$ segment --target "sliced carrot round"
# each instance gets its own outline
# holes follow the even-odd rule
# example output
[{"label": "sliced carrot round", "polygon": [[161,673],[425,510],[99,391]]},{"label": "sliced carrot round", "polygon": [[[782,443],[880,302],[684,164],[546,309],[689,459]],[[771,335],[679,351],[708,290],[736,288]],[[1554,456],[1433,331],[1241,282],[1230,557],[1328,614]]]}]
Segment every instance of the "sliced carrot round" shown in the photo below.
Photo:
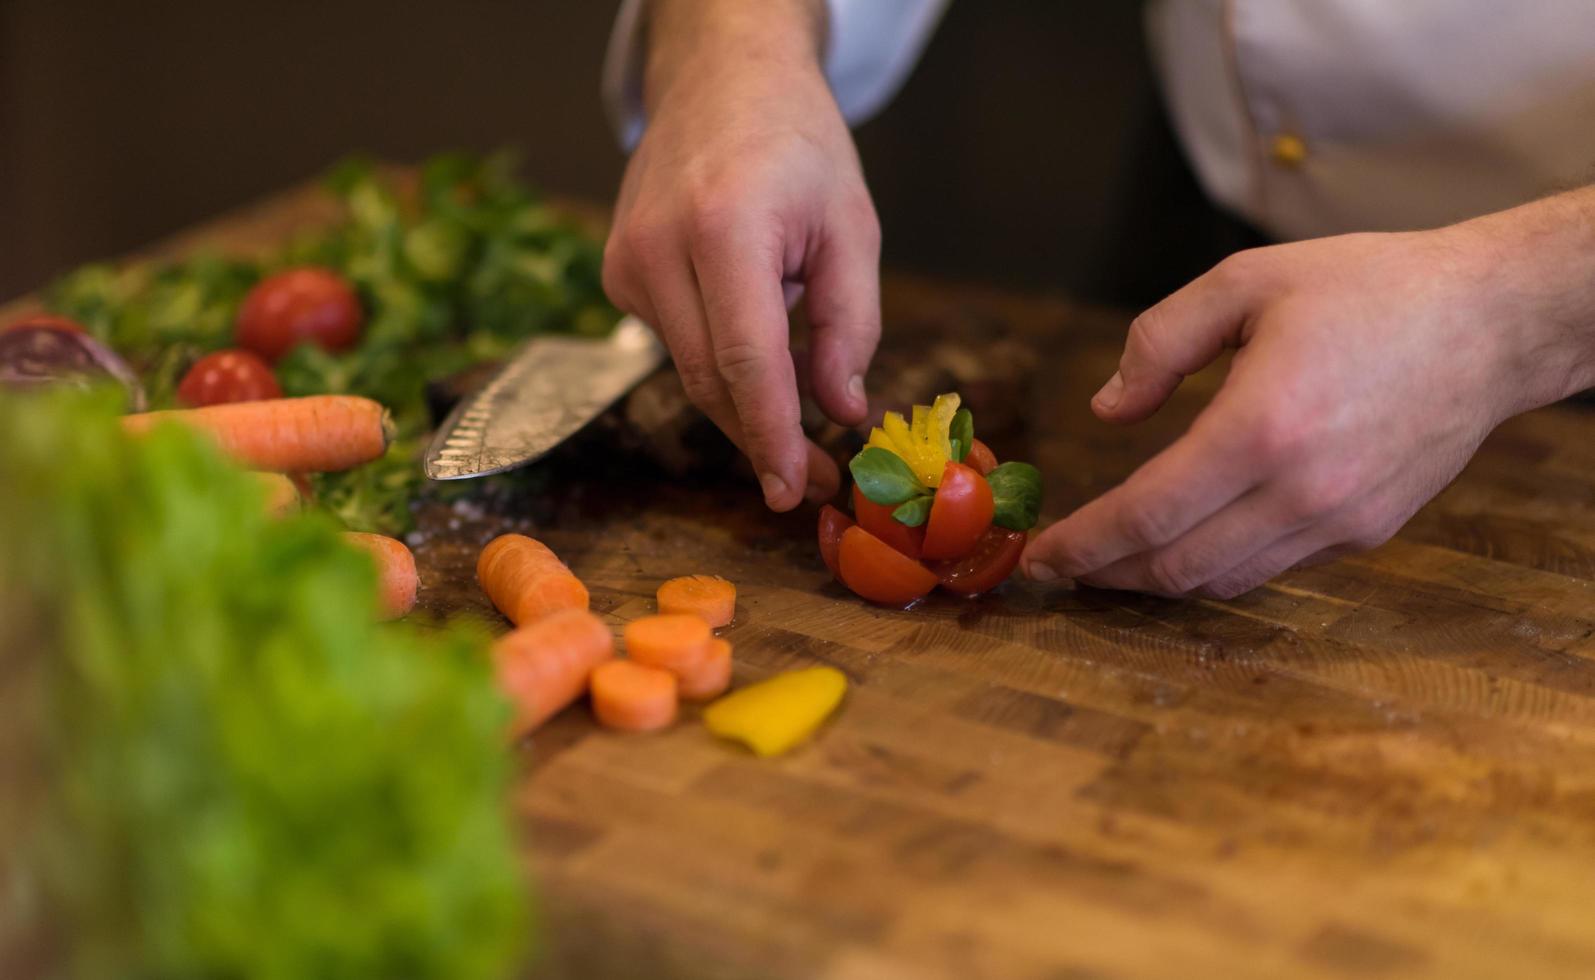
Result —
[{"label": "sliced carrot round", "polygon": [[623,631],[627,655],[638,663],[660,668],[679,674],[686,673],[696,667],[708,653],[712,634],[708,624],[699,616],[678,613],[645,616],[627,625]]},{"label": "sliced carrot round", "polygon": [[662,614],[678,613],[696,615],[705,620],[711,628],[727,626],[734,618],[737,589],[733,583],[719,576],[693,575],[669,579],[657,589],[658,611]]},{"label": "sliced carrot round", "polygon": [[677,676],[679,696],[685,700],[699,701],[710,700],[717,697],[728,689],[732,678],[733,657],[732,645],[724,638],[715,638],[710,642],[709,652],[695,667]]},{"label": "sliced carrot round", "polygon": [[668,671],[627,660],[610,660],[593,669],[589,683],[593,710],[600,723],[616,730],[641,732],[654,731],[667,727],[675,720],[678,707],[676,677]]}]

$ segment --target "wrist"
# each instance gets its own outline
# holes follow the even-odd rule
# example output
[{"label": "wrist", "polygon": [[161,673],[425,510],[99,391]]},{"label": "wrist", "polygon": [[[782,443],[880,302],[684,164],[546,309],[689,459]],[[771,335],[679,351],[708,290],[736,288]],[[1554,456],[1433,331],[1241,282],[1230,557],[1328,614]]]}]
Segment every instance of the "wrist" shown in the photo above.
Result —
[{"label": "wrist", "polygon": [[819,72],[827,25],[826,0],[763,0],[757,4],[742,0],[651,0],[647,30],[647,52],[644,77],[644,104],[651,115],[682,80],[750,70],[768,74],[786,70]]},{"label": "wrist", "polygon": [[1485,327],[1498,337],[1508,393],[1507,416],[1548,404],[1595,386],[1595,188],[1585,188],[1471,220],[1442,230],[1466,255],[1461,272],[1475,284]]}]

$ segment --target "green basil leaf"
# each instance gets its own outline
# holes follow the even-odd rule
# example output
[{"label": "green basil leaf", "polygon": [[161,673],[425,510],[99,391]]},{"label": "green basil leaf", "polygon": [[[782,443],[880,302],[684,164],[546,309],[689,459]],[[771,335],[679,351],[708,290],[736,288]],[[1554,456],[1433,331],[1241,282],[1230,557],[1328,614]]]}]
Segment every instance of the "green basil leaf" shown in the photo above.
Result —
[{"label": "green basil leaf", "polygon": [[875,503],[883,505],[898,505],[927,492],[906,462],[894,453],[879,447],[867,447],[854,457],[849,466],[855,482],[865,497]]},{"label": "green basil leaf", "polygon": [[952,459],[962,463],[972,447],[974,437],[972,415],[969,409],[961,408],[955,414],[951,421],[949,433],[953,444]]},{"label": "green basil leaf", "polygon": [[913,498],[897,507],[893,512],[892,517],[898,522],[907,526],[916,527],[923,525],[928,518],[934,497],[928,495]]},{"label": "green basil leaf", "polygon": [[1038,520],[1042,494],[1041,474],[1033,465],[1021,462],[1007,462],[993,469],[986,477],[993,494],[995,507],[993,524],[1010,529],[1024,531],[1034,527]]}]

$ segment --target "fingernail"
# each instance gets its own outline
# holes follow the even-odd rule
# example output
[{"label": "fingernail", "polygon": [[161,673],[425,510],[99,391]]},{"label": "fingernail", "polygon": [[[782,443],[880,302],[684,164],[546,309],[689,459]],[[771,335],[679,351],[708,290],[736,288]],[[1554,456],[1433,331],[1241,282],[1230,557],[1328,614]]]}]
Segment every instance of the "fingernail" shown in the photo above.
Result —
[{"label": "fingernail", "polygon": [[780,477],[773,473],[765,473],[760,476],[760,482],[768,506],[774,507],[779,499],[785,496],[788,489],[787,483]]},{"label": "fingernail", "polygon": [[1040,562],[1032,562],[1026,566],[1026,574],[1032,580],[1038,582],[1048,582],[1058,579],[1058,573],[1048,565]]},{"label": "fingernail", "polygon": [[1125,385],[1120,373],[1116,372],[1092,399],[1102,408],[1108,410],[1114,409],[1121,400]]},{"label": "fingernail", "polygon": [[866,400],[864,381],[862,375],[854,374],[847,383],[847,392],[851,400],[862,403]]}]

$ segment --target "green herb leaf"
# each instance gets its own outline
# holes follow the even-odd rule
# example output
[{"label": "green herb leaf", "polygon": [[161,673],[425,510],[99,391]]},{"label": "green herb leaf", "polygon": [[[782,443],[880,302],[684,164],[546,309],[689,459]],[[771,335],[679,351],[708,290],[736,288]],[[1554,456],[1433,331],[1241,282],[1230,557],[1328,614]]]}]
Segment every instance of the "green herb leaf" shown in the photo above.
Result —
[{"label": "green herb leaf", "polygon": [[888,506],[901,504],[928,492],[905,462],[894,453],[879,447],[865,447],[848,465],[857,485],[866,498],[877,504]]},{"label": "green herb leaf", "polygon": [[1036,467],[1024,462],[1008,462],[998,466],[985,476],[994,496],[995,509],[993,523],[1009,529],[1024,531],[1034,527],[1038,520],[1042,494],[1041,476]]},{"label": "green herb leaf", "polygon": [[893,512],[892,517],[898,522],[907,526],[916,527],[923,525],[927,520],[934,498],[930,494],[913,498],[897,507]]},{"label": "green herb leaf", "polygon": [[952,457],[955,461],[963,462],[972,446],[974,437],[972,415],[968,408],[960,408],[955,414],[951,421],[949,433],[953,446]]}]

